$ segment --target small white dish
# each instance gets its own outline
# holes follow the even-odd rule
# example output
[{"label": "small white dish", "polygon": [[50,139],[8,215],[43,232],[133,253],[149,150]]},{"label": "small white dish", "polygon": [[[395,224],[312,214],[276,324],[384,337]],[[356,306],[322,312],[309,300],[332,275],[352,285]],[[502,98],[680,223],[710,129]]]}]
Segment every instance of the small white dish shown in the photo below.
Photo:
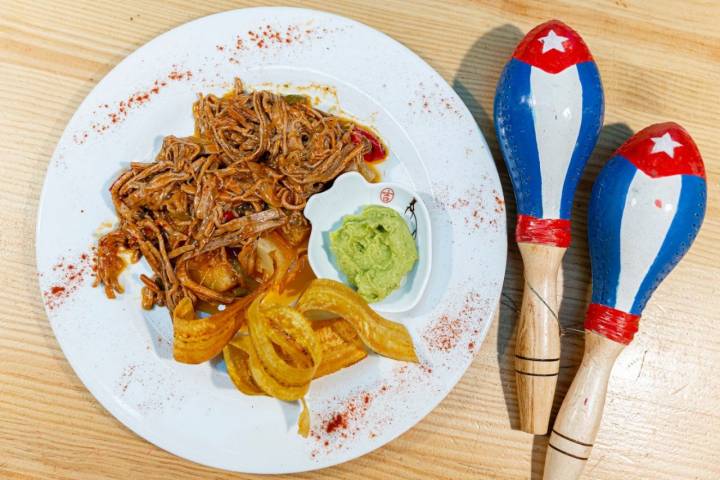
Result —
[{"label": "small white dish", "polygon": [[350,284],[347,278],[338,267],[333,253],[330,248],[329,234],[340,227],[345,216],[360,213],[365,206],[378,205],[391,208],[399,213],[405,220],[415,239],[418,253],[418,259],[413,268],[404,278],[399,288],[380,301],[372,304],[373,308],[381,312],[395,313],[408,311],[418,304],[428,283],[432,262],[432,237],[430,219],[427,208],[419,195],[396,183],[369,183],[358,172],[350,172],[339,176],[329,190],[312,196],[305,207],[304,214],[313,224],[308,247],[308,257],[311,268],[318,278],[327,278]]}]

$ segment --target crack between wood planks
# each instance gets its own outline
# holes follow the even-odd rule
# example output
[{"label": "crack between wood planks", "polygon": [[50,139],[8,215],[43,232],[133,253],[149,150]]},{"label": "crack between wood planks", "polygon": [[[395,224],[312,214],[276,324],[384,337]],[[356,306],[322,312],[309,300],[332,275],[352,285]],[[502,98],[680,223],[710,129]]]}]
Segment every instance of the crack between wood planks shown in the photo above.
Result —
[{"label": "crack between wood planks", "polygon": [[603,455],[598,461],[586,474],[588,478],[591,478],[591,475],[598,466],[603,462],[606,457],[606,455]]},{"label": "crack between wood planks", "polygon": [[642,357],[641,363],[638,374],[637,373],[636,381],[640,378],[644,365],[645,359],[648,352],[648,350],[645,350]]}]

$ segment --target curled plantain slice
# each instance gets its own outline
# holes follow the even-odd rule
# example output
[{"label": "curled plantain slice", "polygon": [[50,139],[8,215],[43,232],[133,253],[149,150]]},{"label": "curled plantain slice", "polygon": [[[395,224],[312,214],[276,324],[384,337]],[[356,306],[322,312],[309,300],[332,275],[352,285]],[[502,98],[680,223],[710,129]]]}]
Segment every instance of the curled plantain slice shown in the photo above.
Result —
[{"label": "curled plantain slice", "polygon": [[[280,305],[265,307],[260,298],[249,307],[247,318],[250,335],[255,350],[267,373],[286,386],[301,386],[310,382],[321,360],[322,352],[322,346],[318,341],[309,321],[296,309]],[[284,352],[282,356],[278,351]]]},{"label": "curled plantain slice", "polygon": [[274,295],[270,293],[256,298],[247,310],[247,333],[244,331],[230,342],[223,352],[228,364],[228,371],[236,386],[242,391],[260,392],[282,400],[293,401],[302,398],[308,390],[310,382],[322,360],[322,347],[310,323],[301,312],[291,307],[273,304]]},{"label": "curled plantain slice", "polygon": [[310,431],[310,414],[309,409],[306,402],[304,398],[301,398],[302,411],[301,412],[298,421],[298,434],[306,439],[309,435]]},{"label": "curled plantain slice", "polygon": [[353,344],[358,348],[365,350],[365,345],[352,325],[346,319],[338,318],[331,321],[331,327],[333,331],[347,343]]},{"label": "curled plantain slice", "polygon": [[245,311],[257,295],[252,294],[237,300],[228,306],[225,310],[205,318],[196,318],[192,301],[187,297],[183,298],[178,304],[173,312],[173,355],[176,361],[183,363],[194,364],[205,362],[219,354],[241,326],[245,317]]},{"label": "curled plantain slice", "polygon": [[249,341],[249,337],[245,334],[236,338],[223,348],[223,355],[228,373],[234,385],[242,392],[248,395],[264,395],[264,393],[255,382],[250,372],[249,365],[249,361],[250,355],[249,350],[252,346]]},{"label": "curled plantain slice", "polygon": [[338,318],[335,319],[313,322],[313,327],[322,346],[322,360],[315,373],[314,379],[331,374],[354,364],[367,357],[367,353],[362,342],[353,328],[347,321]]},{"label": "curled plantain slice", "polygon": [[376,353],[398,360],[417,362],[417,356],[415,352],[411,336],[405,327],[398,323],[390,321],[375,313],[359,295],[346,285],[332,280],[324,279],[317,279],[312,281],[298,301],[297,309],[304,313],[315,311],[329,312],[345,319],[351,324],[365,345]]}]

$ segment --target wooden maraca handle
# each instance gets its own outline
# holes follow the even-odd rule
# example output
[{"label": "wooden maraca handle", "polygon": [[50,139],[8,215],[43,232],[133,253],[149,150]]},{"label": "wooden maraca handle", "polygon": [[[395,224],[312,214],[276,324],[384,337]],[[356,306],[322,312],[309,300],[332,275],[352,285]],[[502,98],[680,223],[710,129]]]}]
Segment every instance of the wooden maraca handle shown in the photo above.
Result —
[{"label": "wooden maraca handle", "polygon": [[604,408],[609,377],[616,359],[625,346],[587,329],[585,334],[585,349],[582,363],[561,406],[550,437],[545,461],[544,480],[576,480],[580,477],[589,457],[598,431]]},{"label": "wooden maraca handle", "polygon": [[557,286],[558,271],[566,248],[541,244],[518,242],[524,265],[524,291],[516,338],[515,365],[520,424],[522,430],[534,434],[547,434],[559,369],[560,349],[560,327],[557,315],[558,311]]}]

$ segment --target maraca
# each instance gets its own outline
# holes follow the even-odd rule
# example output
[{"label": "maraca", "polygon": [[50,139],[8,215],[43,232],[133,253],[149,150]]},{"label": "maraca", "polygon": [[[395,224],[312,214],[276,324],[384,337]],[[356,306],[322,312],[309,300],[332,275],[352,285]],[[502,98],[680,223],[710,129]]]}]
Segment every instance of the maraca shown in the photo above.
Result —
[{"label": "maraca", "polygon": [[576,32],[561,22],[554,20],[538,26],[528,33],[518,46],[502,74],[497,87],[494,112],[496,130],[502,152],[512,180],[518,211],[516,237],[523,260],[525,284],[516,340],[515,365],[521,429],[527,432],[544,435],[547,431],[559,369],[560,347],[560,331],[556,285],[561,260],[570,242],[570,214],[576,187],[586,163],[597,141],[603,118],[604,102],[602,86],[598,70],[586,45]]},{"label": "maraca", "polygon": [[706,186],[704,168],[700,154],[690,135],[676,123],[664,123],[651,126],[639,132],[622,145],[603,169],[594,184],[588,216],[588,232],[592,272],[592,302],[588,308],[585,321],[585,350],[582,363],[563,402],[549,440],[544,476],[546,480],[578,479],[592,450],[603,411],[608,381],[615,359],[637,332],[640,316],[653,291],[684,255],[697,235],[704,216],[706,200]]}]

